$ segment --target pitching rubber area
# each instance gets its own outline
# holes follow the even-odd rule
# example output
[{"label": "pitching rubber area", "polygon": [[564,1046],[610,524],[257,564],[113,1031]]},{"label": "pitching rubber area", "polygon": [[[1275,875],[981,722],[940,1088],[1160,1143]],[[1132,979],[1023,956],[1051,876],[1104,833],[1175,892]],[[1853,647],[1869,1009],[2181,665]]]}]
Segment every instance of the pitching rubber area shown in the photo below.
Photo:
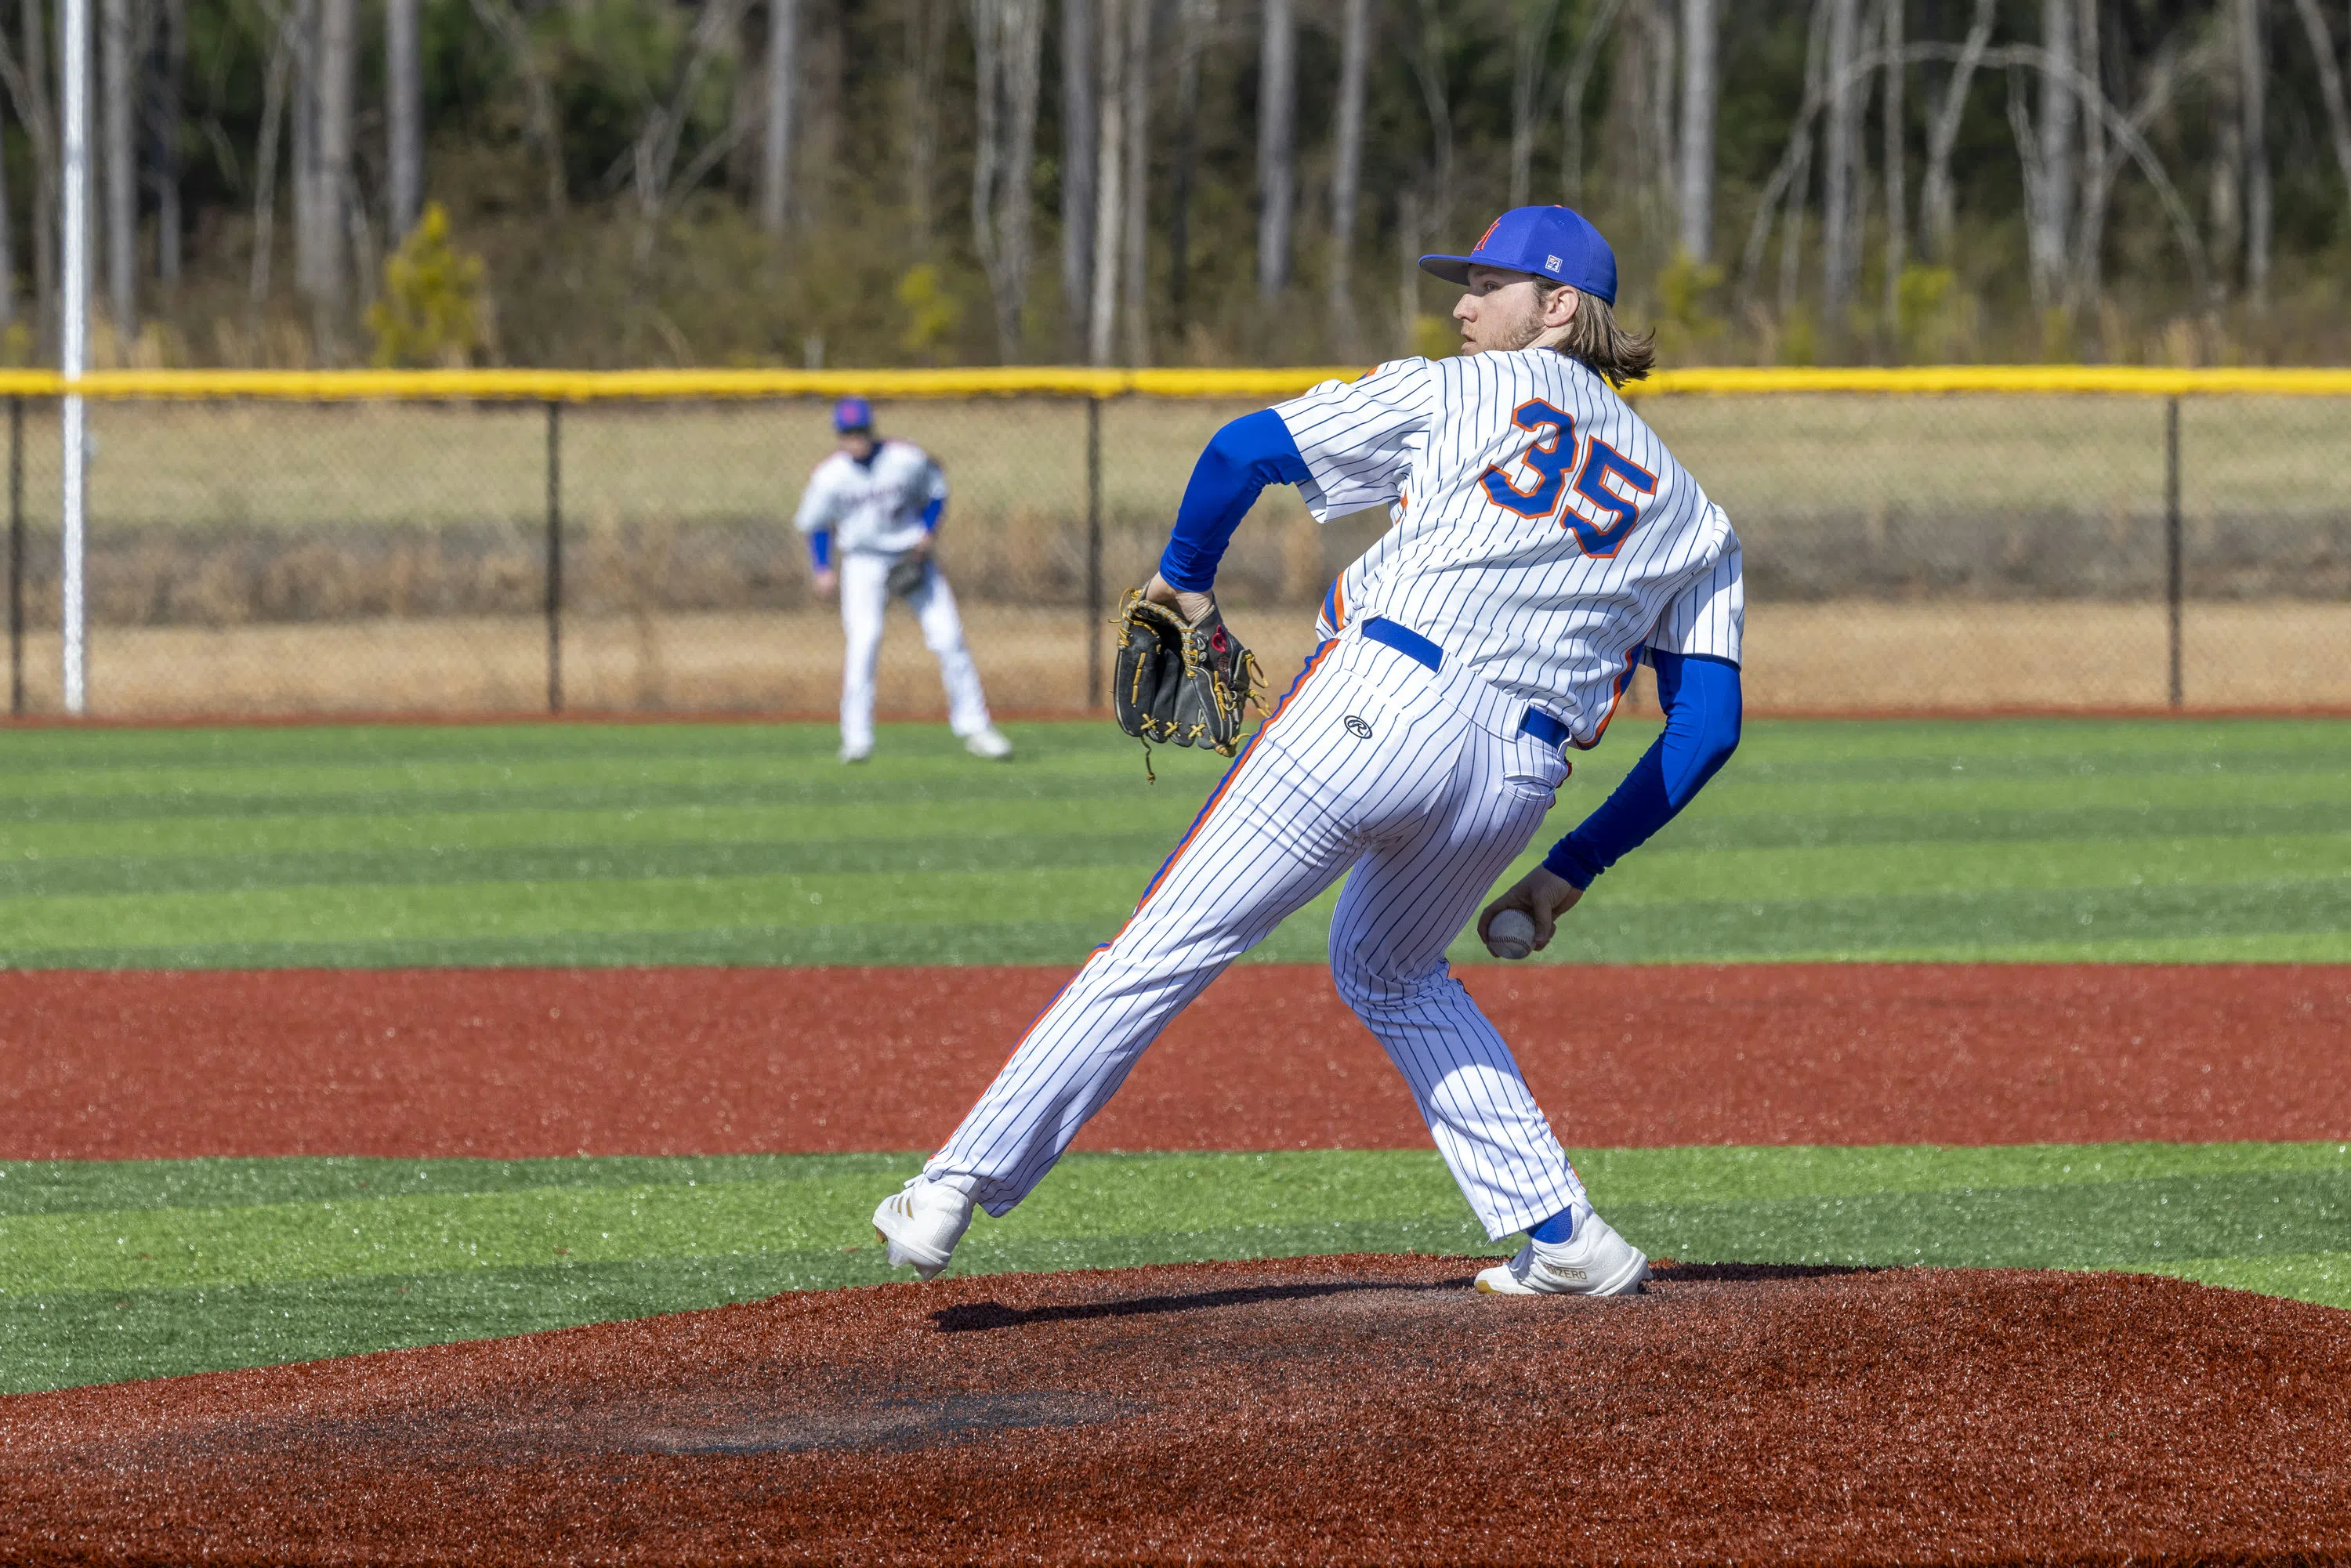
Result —
[{"label": "pitching rubber area", "polygon": [[[975,1278],[783,1295],[744,1306],[307,1364],[0,1397],[0,1562],[281,1563],[1295,1561],[2351,1563],[2351,1312],[2144,1275],[1661,1264],[1648,1294],[1607,1301],[1476,1296],[1473,1258],[1354,1256]],[[686,970],[0,974],[0,1158],[326,1153],[420,1155],[835,1151],[927,1146],[944,1134],[1063,977],[1060,970]],[[2317,1139],[2351,1125],[2351,967],[1829,967],[1476,969],[1463,977],[1502,1026],[1571,1145]],[[1314,968],[1234,969],[1158,1045],[1086,1140],[1096,1148],[1419,1147],[1426,1137],[1392,1071]]]}]

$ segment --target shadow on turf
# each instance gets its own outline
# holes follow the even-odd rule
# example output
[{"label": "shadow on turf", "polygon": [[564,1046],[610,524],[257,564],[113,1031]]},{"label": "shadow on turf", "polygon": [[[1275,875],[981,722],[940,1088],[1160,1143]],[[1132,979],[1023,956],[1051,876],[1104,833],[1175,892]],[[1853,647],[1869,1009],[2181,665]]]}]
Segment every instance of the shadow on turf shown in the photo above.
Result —
[{"label": "shadow on turf", "polygon": [[[1306,1300],[1370,1291],[1422,1293],[1465,1290],[1472,1275],[1427,1283],[1373,1281],[1304,1282],[1018,1309],[995,1301],[970,1302],[945,1308],[930,1314],[935,1326],[942,1333],[980,1332],[1040,1323],[1220,1309],[1274,1301]],[[1680,1263],[1661,1260],[1657,1265],[1659,1283],[1746,1283],[1839,1277],[1879,1271],[1865,1266],[1745,1263]]]}]

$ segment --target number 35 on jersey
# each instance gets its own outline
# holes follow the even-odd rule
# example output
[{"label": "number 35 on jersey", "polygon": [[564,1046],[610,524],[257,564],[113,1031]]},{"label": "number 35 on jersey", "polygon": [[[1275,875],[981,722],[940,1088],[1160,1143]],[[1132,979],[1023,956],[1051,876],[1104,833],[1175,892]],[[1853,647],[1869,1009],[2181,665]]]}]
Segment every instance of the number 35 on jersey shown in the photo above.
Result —
[{"label": "number 35 on jersey", "polygon": [[1538,437],[1520,459],[1535,482],[1525,488],[1500,466],[1489,466],[1479,479],[1491,503],[1523,517],[1542,519],[1559,512],[1562,527],[1572,532],[1587,557],[1613,558],[1641,518],[1641,507],[1656,494],[1656,477],[1595,437],[1583,441],[1580,467],[1574,416],[1542,400],[1529,400],[1513,410],[1512,423]]}]

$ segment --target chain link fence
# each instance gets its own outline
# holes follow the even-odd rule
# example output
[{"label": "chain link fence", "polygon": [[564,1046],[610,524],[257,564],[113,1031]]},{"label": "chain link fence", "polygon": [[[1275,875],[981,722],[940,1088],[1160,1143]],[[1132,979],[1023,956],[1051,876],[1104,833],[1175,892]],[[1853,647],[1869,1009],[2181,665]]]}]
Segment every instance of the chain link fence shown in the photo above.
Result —
[{"label": "chain link fence", "polygon": [[[89,713],[100,717],[565,711],[829,713],[837,700],[842,644],[836,610],[813,595],[804,545],[789,525],[801,481],[831,445],[827,383],[767,394],[525,397],[105,396],[92,402],[87,551]],[[1933,392],[1850,390],[1851,375],[1646,394],[1640,410],[1733,518],[1744,544],[1750,598],[1748,692],[1757,712],[2351,708],[2351,506],[2335,472],[2351,446],[2351,376],[2335,395],[2270,395],[2261,391],[2040,392]],[[981,395],[876,398],[881,429],[933,451],[954,487],[938,549],[998,712],[1078,712],[1101,693],[1108,602],[1154,564],[1196,455],[1217,425],[1288,389],[1194,375],[1173,395],[1087,395],[1084,374],[1061,373],[1080,389]],[[49,394],[9,397],[12,711],[58,711],[58,402]],[[1280,489],[1241,528],[1219,584],[1235,623],[1282,678],[1304,653],[1327,582],[1386,525],[1375,512],[1320,528]],[[904,608],[893,606],[881,682],[883,711],[919,716],[944,711],[935,668]]]}]

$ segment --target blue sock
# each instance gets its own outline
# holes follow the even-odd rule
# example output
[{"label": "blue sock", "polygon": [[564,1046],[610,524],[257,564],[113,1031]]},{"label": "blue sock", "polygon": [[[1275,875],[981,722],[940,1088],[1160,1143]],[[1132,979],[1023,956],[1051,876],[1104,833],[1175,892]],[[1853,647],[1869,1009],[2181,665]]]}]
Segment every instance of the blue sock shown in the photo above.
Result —
[{"label": "blue sock", "polygon": [[1530,1228],[1527,1232],[1533,1240],[1548,1244],[1564,1243],[1573,1238],[1574,1228],[1574,1210],[1571,1207],[1549,1218]]}]

